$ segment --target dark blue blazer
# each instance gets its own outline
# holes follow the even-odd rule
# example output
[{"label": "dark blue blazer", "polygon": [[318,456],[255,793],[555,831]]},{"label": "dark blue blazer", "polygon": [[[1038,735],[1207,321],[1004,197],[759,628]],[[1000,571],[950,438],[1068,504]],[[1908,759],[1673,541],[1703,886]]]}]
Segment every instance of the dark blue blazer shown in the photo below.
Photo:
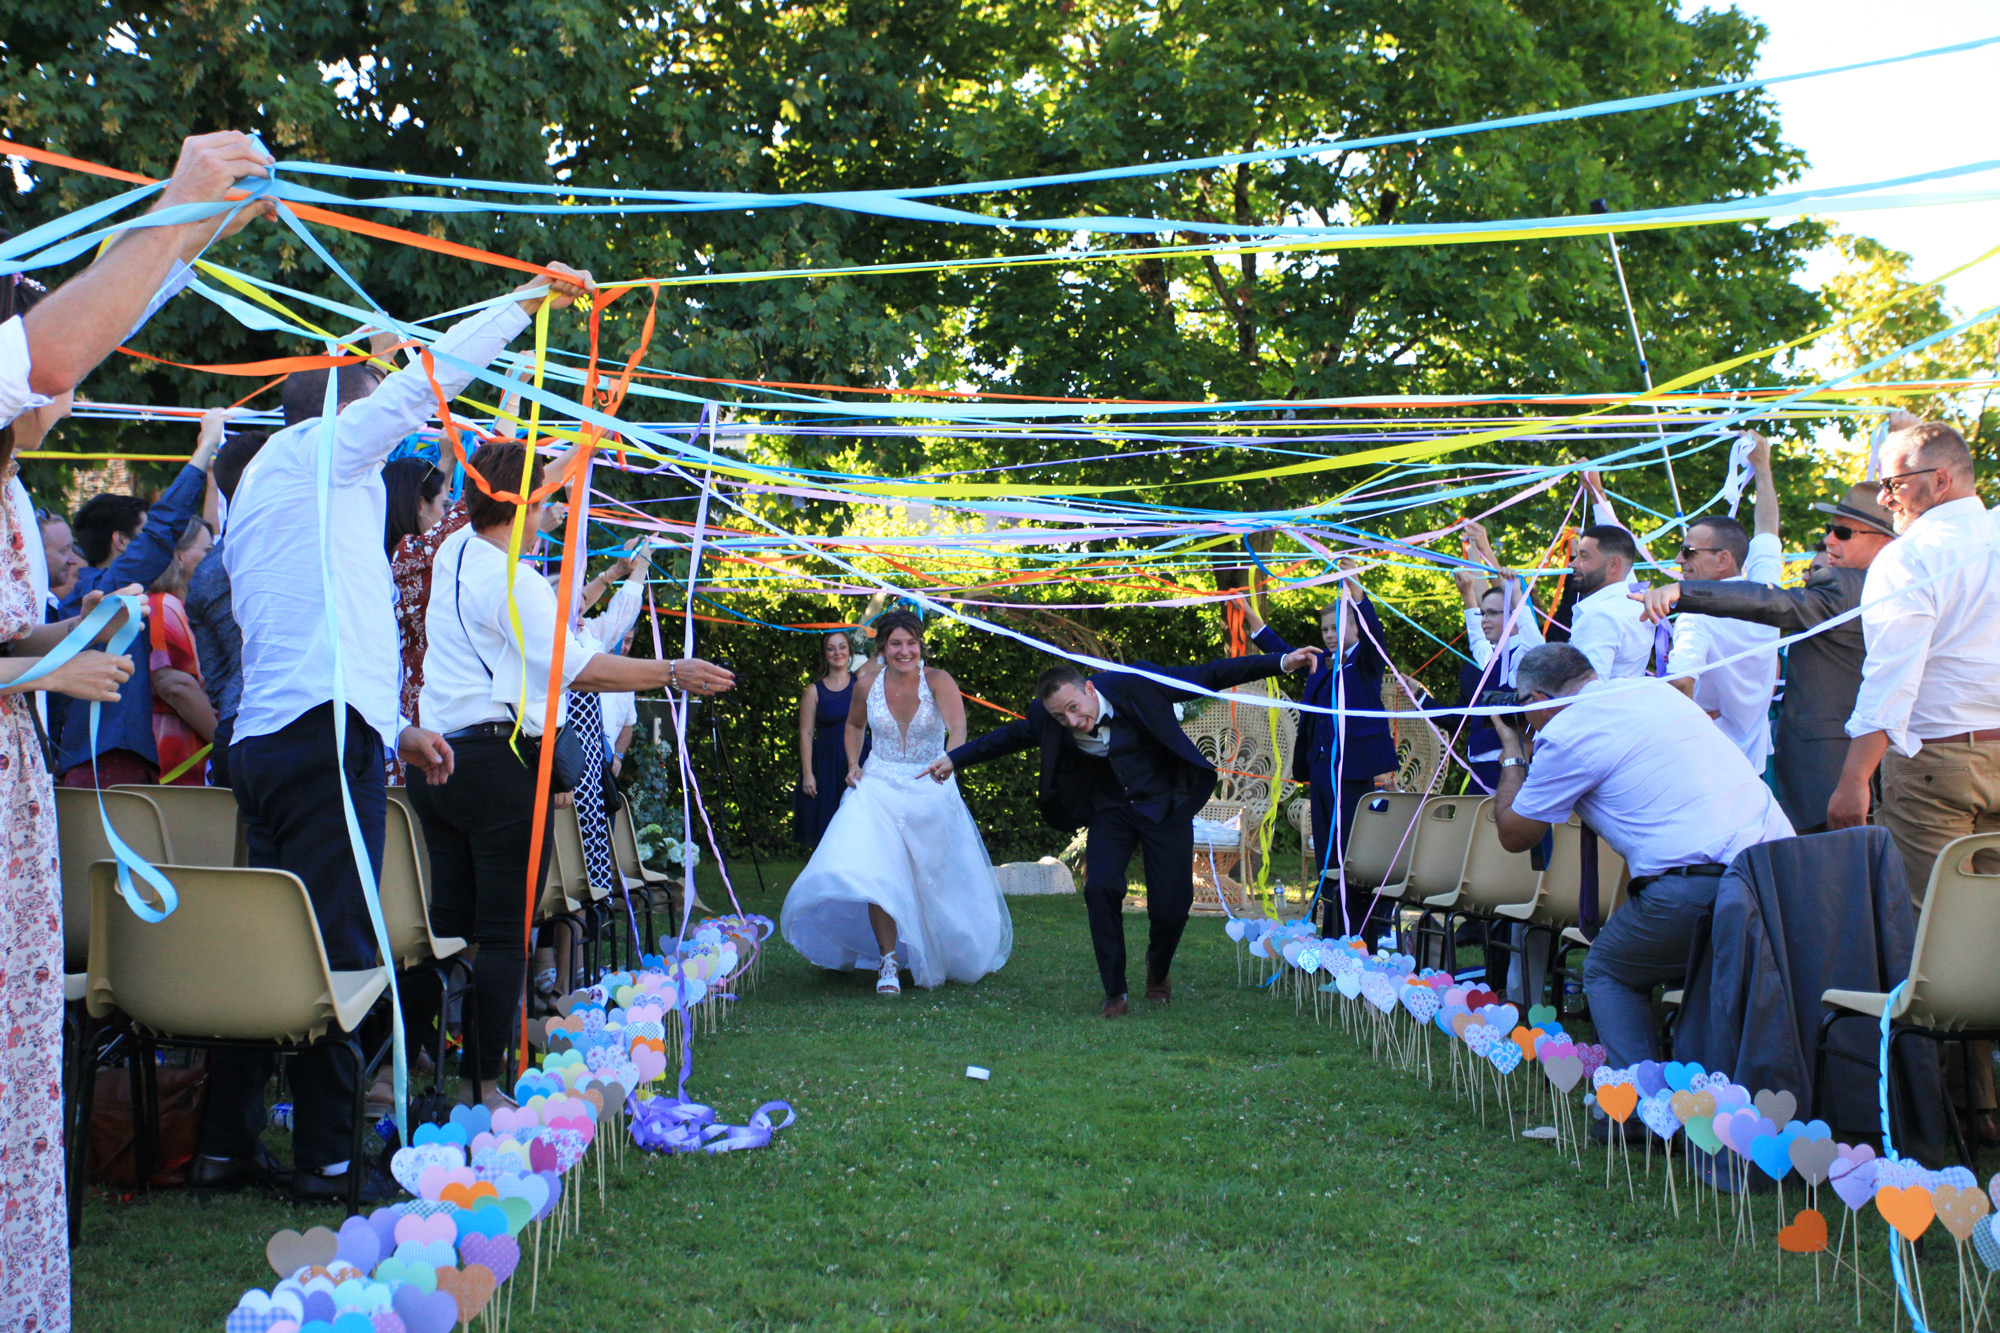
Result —
[{"label": "dark blue blazer", "polygon": [[[1363,623],[1363,634],[1341,668],[1344,700],[1347,707],[1380,711],[1386,661],[1376,645],[1385,639],[1384,628],[1370,600],[1364,594],[1355,601]],[[1345,720],[1345,743],[1338,760],[1338,781],[1367,781],[1400,765],[1388,718],[1349,716]],[[1293,779],[1304,782],[1325,781],[1336,738],[1334,717],[1302,711],[1293,752]],[[1302,702],[1320,707],[1333,708],[1334,665],[1323,655],[1320,665],[1307,677]],[[1282,654],[1291,650],[1285,640],[1267,625],[1252,640],[1261,649]]]},{"label": "dark blue blazer", "polygon": [[[1095,810],[1093,770],[1064,727],[1038,700],[1028,703],[1024,717],[966,743],[948,754],[956,768],[963,768],[1030,748],[1039,748],[1041,758],[1038,807],[1047,824],[1068,833],[1088,824]],[[1171,794],[1165,814],[1176,819],[1192,819],[1213,793],[1217,776],[1212,763],[1187,737],[1174,714],[1173,704],[1203,697],[1194,689],[1180,690],[1128,672],[1104,672],[1088,679],[1111,702],[1117,723],[1137,724],[1157,743],[1146,748],[1172,767],[1164,784]],[[1133,663],[1136,668],[1215,691],[1280,674],[1282,654],[1222,659],[1189,667],[1167,667],[1144,662]]]}]

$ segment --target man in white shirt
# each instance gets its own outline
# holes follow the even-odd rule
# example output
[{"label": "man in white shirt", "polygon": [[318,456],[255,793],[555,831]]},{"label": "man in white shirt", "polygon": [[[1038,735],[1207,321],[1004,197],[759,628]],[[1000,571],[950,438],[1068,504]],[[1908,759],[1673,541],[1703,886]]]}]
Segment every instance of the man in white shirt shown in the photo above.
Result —
[{"label": "man in white shirt", "polygon": [[[385,833],[384,747],[391,747],[436,783],[452,772],[452,751],[437,733],[404,724],[398,714],[400,655],[393,586],[383,542],[387,497],[381,469],[398,441],[430,420],[439,400],[423,368],[412,366],[380,379],[361,366],[336,369],[336,417],[322,417],[329,371],[295,372],[285,384],[286,428],[270,437],[237,482],[223,555],[242,641],[242,690],[228,758],[231,785],[245,819],[249,865],[287,870],[300,877],[311,896],[329,963],[335,971],[373,967],[378,952],[343,806],[343,778],[374,873],[379,874]],[[325,1040],[294,1056],[294,1199],[336,1199],[346,1192],[353,1095],[353,1067]],[[238,1183],[258,1172],[268,1056],[231,1051],[214,1056],[202,1146],[189,1183],[214,1188]],[[536,278],[517,290],[531,294],[480,310],[437,339],[434,374],[449,401],[522,330],[545,298],[564,308],[585,292],[590,275],[551,264],[565,279]],[[336,669],[347,706],[344,749],[335,748]],[[330,451],[330,480],[324,503],[320,496],[321,451]],[[394,1186],[368,1180],[363,1197],[392,1195]]]},{"label": "man in white shirt", "polygon": [[[1672,683],[1704,709],[1742,751],[1754,770],[1763,773],[1772,748],[1769,712],[1777,681],[1777,650],[1738,658],[1739,654],[1775,643],[1780,636],[1775,627],[1740,619],[1687,612],[1674,619],[1674,637],[1666,669]],[[1752,441],[1750,460],[1756,482],[1755,537],[1749,535],[1735,518],[1720,515],[1693,521],[1678,555],[1683,581],[1748,582],[1775,588],[1783,576],[1778,504],[1771,472],[1769,442],[1754,432],[1745,432]],[[1632,593],[1650,624],[1658,621],[1679,600],[1679,582]],[[1738,657],[1722,666],[1709,665]]]},{"label": "man in white shirt", "polygon": [[1576,812],[1629,864],[1631,898],[1598,933],[1585,965],[1585,987],[1594,1024],[1614,1068],[1655,1058],[1651,988],[1683,978],[1691,935],[1701,915],[1712,908],[1718,879],[1731,860],[1749,846],[1795,835],[1772,793],[1738,750],[1691,700],[1664,680],[1602,681],[1572,645],[1546,644],[1525,653],[1516,674],[1535,744],[1531,765],[1520,733],[1499,721],[1504,756],[1494,806],[1501,845],[1517,853],[1536,846],[1551,827]]},{"label": "man in white shirt", "polygon": [[1643,607],[1631,599],[1627,586],[1640,554],[1631,533],[1619,526],[1600,523],[1584,530],[1577,540],[1570,577],[1577,596],[1570,631],[1570,643],[1584,654],[1599,677],[1607,680],[1644,676],[1653,647],[1654,634],[1643,620]]},{"label": "man in white shirt", "polygon": [[1870,778],[1880,769],[1881,802],[1876,821],[1889,829],[1902,855],[1912,892],[1920,905],[1937,855],[1950,839],[2000,829],[2000,558],[1993,517],[1976,496],[1971,453],[1955,429],[1940,423],[1922,423],[1889,435],[1883,449],[1880,495],[1900,535],[1870,564],[1861,598],[1867,651],[1862,682],[1848,726],[1848,755],[1827,813],[1832,828],[1852,827],[1867,820]]}]

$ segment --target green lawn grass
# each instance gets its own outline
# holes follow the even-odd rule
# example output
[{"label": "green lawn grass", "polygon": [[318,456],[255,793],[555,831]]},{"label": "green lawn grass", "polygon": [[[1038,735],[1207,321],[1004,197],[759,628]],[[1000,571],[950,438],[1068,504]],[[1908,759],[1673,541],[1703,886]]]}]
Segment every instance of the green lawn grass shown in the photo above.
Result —
[{"label": "green lawn grass", "polygon": [[[1778,1280],[1769,1197],[1760,1200],[1760,1246],[1736,1254],[1690,1215],[1677,1222],[1653,1188],[1635,1205],[1603,1184],[1602,1158],[1587,1154],[1580,1170],[1407,1075],[1379,1065],[1339,1031],[1295,1015],[1292,1001],[1237,985],[1237,965],[1217,919],[1196,919],[1182,947],[1173,1007],[1104,1023],[1080,898],[1013,900],[1017,944],[1008,968],[978,985],[878,1000],[866,976],[821,973],[775,943],[761,980],[720,1033],[699,1043],[691,1093],[736,1122],[768,1098],[791,1100],[800,1119],[768,1149],[713,1158],[631,1158],[602,1211],[587,1203],[584,1232],[543,1276],[538,1313],[517,1296],[516,1327],[564,1333],[747,1329],[1329,1330],[1333,1328],[1751,1330],[1852,1327],[1853,1281],[1827,1282],[1827,1304],[1814,1305],[1811,1263],[1788,1257]],[[339,1218],[242,1195],[204,1205],[166,1195],[133,1204],[93,1198],[76,1264],[77,1329],[101,1333],[220,1328],[239,1291],[274,1280],[261,1255],[271,1231]],[[766,868],[771,895],[747,894],[745,907],[773,915],[795,865]],[[1942,1326],[1952,1309],[1948,1248],[1930,1308]],[[1887,1281],[1872,1210],[1868,1272]],[[1870,1293],[1866,1326],[1888,1327],[1887,1300]],[[1128,917],[1128,938],[1143,949],[1144,918]],[[991,1083],[968,1081],[967,1064],[991,1067]]]}]

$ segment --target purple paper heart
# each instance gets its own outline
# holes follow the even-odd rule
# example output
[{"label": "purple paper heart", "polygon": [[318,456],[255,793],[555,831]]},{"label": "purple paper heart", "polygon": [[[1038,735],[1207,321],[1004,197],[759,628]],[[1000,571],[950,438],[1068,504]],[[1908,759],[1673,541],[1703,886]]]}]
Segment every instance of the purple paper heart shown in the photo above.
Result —
[{"label": "purple paper heart", "polygon": [[1867,1158],[1843,1157],[1835,1161],[1828,1177],[1836,1192],[1850,1211],[1858,1211],[1874,1197],[1879,1161],[1871,1156]]},{"label": "purple paper heart", "polygon": [[404,1214],[403,1205],[397,1204],[377,1209],[366,1219],[378,1242],[378,1262],[381,1255],[393,1253],[395,1242],[394,1234],[396,1225]]},{"label": "purple paper heart", "polygon": [[519,1263],[521,1255],[519,1244],[512,1236],[504,1234],[493,1236],[475,1232],[464,1235],[458,1247],[462,1265],[481,1264],[493,1272],[497,1284],[506,1282]]},{"label": "purple paper heart", "polygon": [[548,1186],[547,1198],[538,1219],[549,1215],[554,1209],[563,1192],[562,1179],[553,1169],[536,1173]]},{"label": "purple paper heart", "polygon": [[555,1147],[544,1139],[536,1139],[529,1144],[529,1159],[531,1170],[536,1173],[552,1172],[557,1168],[558,1159]]},{"label": "purple paper heart", "polygon": [[338,1312],[330,1293],[322,1290],[307,1292],[302,1302],[303,1324],[318,1320],[330,1325]]},{"label": "purple paper heart", "polygon": [[364,1273],[372,1272],[382,1253],[381,1241],[374,1227],[368,1219],[360,1216],[348,1217],[340,1228],[337,1258],[349,1263]]},{"label": "purple paper heart", "polygon": [[396,1288],[392,1301],[394,1310],[401,1319],[407,1333],[447,1333],[459,1323],[457,1301],[448,1291],[426,1292],[411,1283]]},{"label": "purple paper heart", "polygon": [[1659,1062],[1649,1060],[1638,1063],[1633,1069],[1634,1079],[1643,1097],[1651,1098],[1663,1090],[1666,1085],[1663,1066]]},{"label": "purple paper heart", "polygon": [[374,1333],[408,1333],[407,1327],[398,1313],[393,1308],[385,1311],[378,1311],[371,1315]]}]

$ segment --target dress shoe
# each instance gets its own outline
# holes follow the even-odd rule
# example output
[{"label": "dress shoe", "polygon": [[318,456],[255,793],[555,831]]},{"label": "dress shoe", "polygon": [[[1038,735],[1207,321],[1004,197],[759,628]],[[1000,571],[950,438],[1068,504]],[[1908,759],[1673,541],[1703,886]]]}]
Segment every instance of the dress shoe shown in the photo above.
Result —
[{"label": "dress shoe", "polygon": [[1145,998],[1151,1003],[1157,1006],[1169,1004],[1172,998],[1170,978],[1163,976],[1158,978],[1149,978],[1145,992]]},{"label": "dress shoe", "polygon": [[186,1184],[190,1190],[211,1194],[231,1192],[253,1185],[268,1185],[276,1182],[283,1172],[282,1166],[270,1150],[260,1144],[255,1151],[241,1156],[219,1160],[199,1155],[195,1156],[188,1166]]},{"label": "dress shoe", "polygon": [[[290,1188],[291,1199],[300,1203],[346,1203],[351,1182],[348,1173],[330,1176],[318,1171],[298,1170],[293,1173]],[[350,1167],[350,1171],[361,1168],[364,1172],[360,1193],[360,1204],[387,1204],[402,1195],[400,1187],[377,1168],[370,1166],[362,1168]]]},{"label": "dress shoe", "polygon": [[1126,996],[1121,994],[1107,999],[1101,1007],[1099,1017],[1105,1019],[1113,1019],[1125,1016],[1129,1013],[1129,1004]]}]

